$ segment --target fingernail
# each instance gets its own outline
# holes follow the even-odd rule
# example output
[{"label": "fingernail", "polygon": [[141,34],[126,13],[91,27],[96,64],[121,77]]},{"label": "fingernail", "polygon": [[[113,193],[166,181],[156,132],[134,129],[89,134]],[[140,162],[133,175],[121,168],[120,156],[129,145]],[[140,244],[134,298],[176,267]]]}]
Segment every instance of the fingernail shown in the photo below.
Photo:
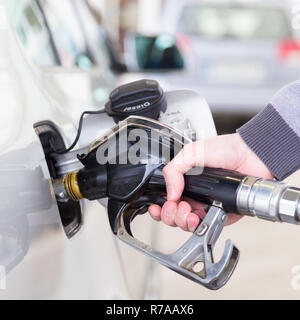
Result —
[{"label": "fingernail", "polygon": [[188,230],[191,232],[195,231],[194,230],[193,223],[188,219],[187,223],[188,225]]},{"label": "fingernail", "polygon": [[175,191],[173,186],[167,186],[167,200],[169,201],[174,200],[175,196]]},{"label": "fingernail", "polygon": [[166,209],[165,212],[166,215],[169,216],[173,216],[174,212],[174,211],[170,209]]},{"label": "fingernail", "polygon": [[185,212],[184,207],[183,209],[180,205],[178,208],[178,216],[183,217],[185,216]]},{"label": "fingernail", "polygon": [[196,222],[194,218],[193,217],[189,217],[187,223],[188,221],[188,227],[189,231],[194,232],[194,231],[196,227]]}]

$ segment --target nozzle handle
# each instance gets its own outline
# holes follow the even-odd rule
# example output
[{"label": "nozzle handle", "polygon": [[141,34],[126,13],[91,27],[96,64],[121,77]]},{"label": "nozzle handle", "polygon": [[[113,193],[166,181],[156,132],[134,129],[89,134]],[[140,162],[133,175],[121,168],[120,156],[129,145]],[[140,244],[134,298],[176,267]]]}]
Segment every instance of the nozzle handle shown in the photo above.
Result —
[{"label": "nozzle handle", "polygon": [[[239,187],[245,176],[233,171],[221,169],[204,168],[201,174],[194,175],[188,173],[184,175],[185,185],[183,195],[198,201],[208,204],[212,204],[214,201],[221,202],[225,211],[234,213],[238,213],[237,204],[237,192]],[[166,192],[166,183],[162,172],[162,168],[158,168],[153,174],[149,182],[149,190]]]}]

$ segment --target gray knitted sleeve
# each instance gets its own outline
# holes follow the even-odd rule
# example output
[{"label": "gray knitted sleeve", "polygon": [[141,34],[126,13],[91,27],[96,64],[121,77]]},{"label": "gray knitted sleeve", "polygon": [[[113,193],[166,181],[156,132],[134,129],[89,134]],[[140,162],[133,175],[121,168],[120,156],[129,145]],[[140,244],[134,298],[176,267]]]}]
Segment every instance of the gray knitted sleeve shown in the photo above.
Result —
[{"label": "gray knitted sleeve", "polygon": [[283,87],[271,100],[269,105],[256,116],[237,131],[246,143],[258,156],[278,179],[282,180],[300,168],[300,80]]}]

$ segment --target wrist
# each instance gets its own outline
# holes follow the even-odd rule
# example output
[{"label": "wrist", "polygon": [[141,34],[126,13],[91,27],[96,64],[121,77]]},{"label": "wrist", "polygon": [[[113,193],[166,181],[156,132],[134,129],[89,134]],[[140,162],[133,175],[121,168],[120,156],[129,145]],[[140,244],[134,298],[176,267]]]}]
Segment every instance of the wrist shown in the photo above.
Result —
[{"label": "wrist", "polygon": [[265,109],[238,130],[239,134],[246,144],[274,175],[278,179],[282,180],[300,168],[300,138],[283,119],[277,111],[272,105],[268,105]]},{"label": "wrist", "polygon": [[238,146],[239,154],[239,159],[240,166],[238,170],[239,171],[248,175],[256,176],[268,179],[274,178],[274,176],[270,169],[267,166],[259,157],[247,144],[243,139],[239,133],[235,133],[233,141]]}]

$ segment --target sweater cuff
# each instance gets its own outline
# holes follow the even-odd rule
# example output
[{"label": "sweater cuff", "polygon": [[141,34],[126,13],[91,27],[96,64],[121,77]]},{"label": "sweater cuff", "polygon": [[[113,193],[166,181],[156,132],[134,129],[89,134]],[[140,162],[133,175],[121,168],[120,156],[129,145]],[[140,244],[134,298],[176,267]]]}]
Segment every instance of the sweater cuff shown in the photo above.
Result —
[{"label": "sweater cuff", "polygon": [[300,169],[300,138],[289,126],[282,118],[275,108],[270,103],[267,107],[251,120],[239,129],[237,131],[248,146],[260,158],[273,174],[277,178],[280,180],[284,179],[299,169]]}]

